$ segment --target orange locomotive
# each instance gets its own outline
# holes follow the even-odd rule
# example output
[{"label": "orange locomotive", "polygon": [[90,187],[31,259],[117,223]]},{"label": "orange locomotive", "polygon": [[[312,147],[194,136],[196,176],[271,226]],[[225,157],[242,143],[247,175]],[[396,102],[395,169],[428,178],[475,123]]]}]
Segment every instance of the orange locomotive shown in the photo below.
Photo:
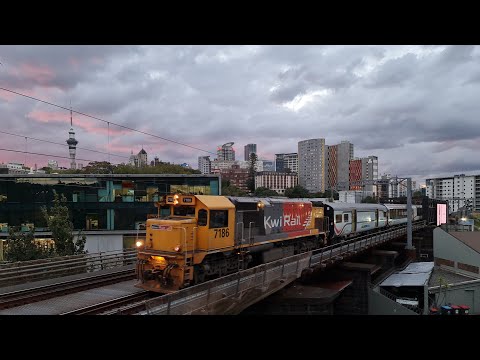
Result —
[{"label": "orange locomotive", "polygon": [[321,205],[316,206],[310,201],[287,199],[240,197],[201,195],[176,195],[167,195],[163,204],[170,205],[170,215],[160,218],[148,219],[146,223],[146,240],[138,243],[137,276],[138,282],[135,286],[148,290],[163,293],[167,293],[260,264],[314,249],[325,245],[327,224]]}]

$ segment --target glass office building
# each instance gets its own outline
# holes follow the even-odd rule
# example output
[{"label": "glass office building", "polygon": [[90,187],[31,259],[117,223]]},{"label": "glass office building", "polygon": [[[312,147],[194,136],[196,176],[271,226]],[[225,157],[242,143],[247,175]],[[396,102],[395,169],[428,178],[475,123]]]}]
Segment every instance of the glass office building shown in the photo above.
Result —
[{"label": "glass office building", "polygon": [[203,175],[191,174],[187,175],[179,174],[67,174],[38,174],[30,175],[6,174],[0,176],[0,233],[7,234],[9,226],[20,226],[24,230],[34,227],[36,232],[48,231],[41,209],[44,206],[50,207],[53,203],[54,191],[65,196],[75,230],[107,232],[127,230],[136,230],[139,223],[144,223],[148,218],[156,215],[158,211],[154,202],[159,201],[159,197],[167,194],[180,192],[185,193],[211,195],[219,195],[221,191],[220,187],[221,183],[219,175],[213,174]]}]

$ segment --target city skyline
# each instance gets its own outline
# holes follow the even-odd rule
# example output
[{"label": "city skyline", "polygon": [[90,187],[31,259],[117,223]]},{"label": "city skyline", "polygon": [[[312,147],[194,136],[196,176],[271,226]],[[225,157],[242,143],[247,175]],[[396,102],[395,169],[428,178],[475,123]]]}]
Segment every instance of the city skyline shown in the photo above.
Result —
[{"label": "city skyline", "polygon": [[[480,85],[480,72],[475,68],[480,52],[479,46],[0,46],[2,65],[0,72],[1,87],[69,108],[71,102],[73,110],[208,151],[204,152],[134,132],[73,113],[73,129],[81,147],[123,156],[109,158],[112,163],[127,162],[132,150],[135,154],[143,147],[150,157],[157,156],[163,161],[188,164],[196,169],[199,156],[213,156],[218,143],[232,142],[239,158],[246,144],[256,144],[260,158],[275,160],[275,153],[297,153],[299,141],[324,137],[326,146],[349,140],[355,147],[355,157],[378,156],[379,172],[413,178],[423,185],[427,178],[480,172],[480,161],[473,154],[479,147],[480,128],[476,124],[475,116],[479,106],[476,95]],[[64,143],[70,127],[70,112],[0,89],[0,107],[3,130],[15,134]],[[65,156],[64,159],[0,151],[0,162],[27,162],[28,166],[47,164],[50,159],[58,160],[59,166],[69,167],[68,148],[2,134],[3,148]],[[77,149],[77,158],[108,161],[108,155]]]}]

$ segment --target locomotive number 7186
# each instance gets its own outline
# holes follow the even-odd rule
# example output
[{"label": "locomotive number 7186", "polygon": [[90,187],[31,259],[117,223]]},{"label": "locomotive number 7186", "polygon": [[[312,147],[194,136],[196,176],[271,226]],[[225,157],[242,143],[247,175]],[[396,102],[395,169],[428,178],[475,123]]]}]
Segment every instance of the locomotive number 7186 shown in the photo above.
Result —
[{"label": "locomotive number 7186", "polygon": [[215,238],[218,238],[229,237],[229,228],[223,228],[221,229],[214,229],[215,233]]}]

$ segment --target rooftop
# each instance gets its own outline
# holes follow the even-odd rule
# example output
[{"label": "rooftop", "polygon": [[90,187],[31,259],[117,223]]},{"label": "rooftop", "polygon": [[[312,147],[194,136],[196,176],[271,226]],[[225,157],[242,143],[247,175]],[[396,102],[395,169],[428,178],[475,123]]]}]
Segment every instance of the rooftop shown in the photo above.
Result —
[{"label": "rooftop", "polygon": [[450,231],[449,234],[453,236],[477,252],[480,253],[480,232],[472,231]]},{"label": "rooftop", "polygon": [[442,284],[448,283],[446,284],[454,284],[478,279],[471,277],[441,268],[434,268],[428,286],[431,287],[435,286],[439,286],[442,281]]},{"label": "rooftop", "polygon": [[202,177],[206,178],[219,177],[219,174],[41,174],[35,173],[37,174],[0,174],[0,178],[2,179],[29,178],[100,178],[121,178],[119,179],[128,178],[144,178],[181,177],[187,177],[195,178]]}]

